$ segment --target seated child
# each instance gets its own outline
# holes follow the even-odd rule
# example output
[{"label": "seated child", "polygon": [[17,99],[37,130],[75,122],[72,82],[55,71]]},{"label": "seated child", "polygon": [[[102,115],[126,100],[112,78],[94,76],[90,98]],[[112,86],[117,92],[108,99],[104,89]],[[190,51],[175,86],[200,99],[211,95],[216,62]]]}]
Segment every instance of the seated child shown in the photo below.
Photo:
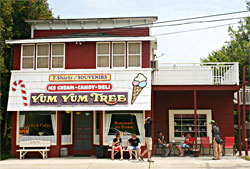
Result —
[{"label": "seated child", "polygon": [[123,160],[123,156],[122,143],[122,139],[120,137],[120,133],[117,133],[116,136],[117,137],[113,139],[112,148],[111,159],[114,160],[114,152],[115,150],[120,151],[121,156],[120,160]]},{"label": "seated child", "polygon": [[137,153],[140,158],[141,152],[141,148],[139,147],[141,147],[140,143],[140,139],[136,137],[136,134],[132,134],[132,139],[131,137],[128,141],[129,156],[130,156],[129,160],[132,160],[132,150],[137,150],[138,153]]},{"label": "seated child", "polygon": [[158,133],[158,139],[157,140],[159,145],[163,148],[164,148],[164,155],[166,153],[165,148],[169,147],[168,157],[169,156],[170,156],[173,149],[173,144],[167,144],[167,143],[163,134],[160,130]]}]

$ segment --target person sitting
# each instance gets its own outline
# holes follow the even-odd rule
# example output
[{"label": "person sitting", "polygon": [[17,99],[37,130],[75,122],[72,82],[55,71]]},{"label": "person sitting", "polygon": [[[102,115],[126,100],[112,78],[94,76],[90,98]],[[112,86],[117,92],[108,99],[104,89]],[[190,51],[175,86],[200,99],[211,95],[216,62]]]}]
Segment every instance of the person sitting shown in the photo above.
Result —
[{"label": "person sitting", "polygon": [[173,149],[173,144],[167,144],[167,143],[163,134],[162,131],[158,131],[158,136],[157,140],[160,147],[163,148],[164,154],[165,156],[166,153],[165,148],[169,148],[168,156],[170,156]]},{"label": "person sitting", "polygon": [[120,137],[120,133],[116,133],[116,138],[113,139],[112,148],[111,159],[114,160],[114,151],[120,151],[121,156],[120,160],[123,160],[123,156],[122,143],[122,139]]},{"label": "person sitting", "polygon": [[136,134],[132,134],[132,139],[131,137],[128,141],[128,145],[129,155],[130,156],[129,160],[132,160],[132,152],[133,150],[137,150],[137,153],[140,158],[141,152],[141,148],[140,139],[136,137]]},{"label": "person sitting", "polygon": [[193,146],[194,138],[193,139],[189,133],[187,133],[185,137],[185,139],[184,143],[180,145],[176,145],[176,147],[180,153],[179,157],[180,155],[181,157],[185,155],[184,154],[182,148],[184,149],[188,149],[192,147]]}]

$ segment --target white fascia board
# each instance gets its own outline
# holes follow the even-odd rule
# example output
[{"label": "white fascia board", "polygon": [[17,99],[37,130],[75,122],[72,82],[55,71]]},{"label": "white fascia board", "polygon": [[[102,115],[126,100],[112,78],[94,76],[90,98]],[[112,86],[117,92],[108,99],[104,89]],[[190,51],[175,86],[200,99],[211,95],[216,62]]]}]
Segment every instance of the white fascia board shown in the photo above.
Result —
[{"label": "white fascia board", "polygon": [[99,41],[97,42],[106,41],[156,41],[156,37],[150,36],[144,36],[142,37],[107,37],[89,38],[67,38],[49,39],[32,39],[14,40],[6,40],[6,43],[9,44],[21,44],[38,43],[42,43],[49,42],[47,43],[65,42],[88,42]]}]

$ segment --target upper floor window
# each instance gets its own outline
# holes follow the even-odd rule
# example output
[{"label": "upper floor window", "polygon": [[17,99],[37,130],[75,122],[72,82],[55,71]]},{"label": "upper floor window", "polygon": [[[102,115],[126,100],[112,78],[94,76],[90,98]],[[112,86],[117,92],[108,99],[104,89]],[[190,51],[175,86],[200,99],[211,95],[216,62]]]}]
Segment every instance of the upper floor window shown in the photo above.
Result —
[{"label": "upper floor window", "polygon": [[37,46],[37,68],[49,68],[49,44],[40,44],[38,45]]},{"label": "upper floor window", "polygon": [[135,42],[129,42],[128,45],[128,67],[140,67],[141,65],[141,43]]},{"label": "upper floor window", "polygon": [[113,43],[113,67],[125,67],[125,60],[126,52],[125,43],[123,42],[117,42]]},{"label": "upper floor window", "polygon": [[109,43],[97,43],[97,67],[109,67],[109,62],[110,52],[110,48]]},{"label": "upper floor window", "polygon": [[34,63],[35,49],[35,45],[23,45],[22,48],[22,68],[25,69],[33,69],[34,67]]},{"label": "upper floor window", "polygon": [[52,68],[64,68],[64,54],[65,56],[64,48],[64,44],[52,44]]}]

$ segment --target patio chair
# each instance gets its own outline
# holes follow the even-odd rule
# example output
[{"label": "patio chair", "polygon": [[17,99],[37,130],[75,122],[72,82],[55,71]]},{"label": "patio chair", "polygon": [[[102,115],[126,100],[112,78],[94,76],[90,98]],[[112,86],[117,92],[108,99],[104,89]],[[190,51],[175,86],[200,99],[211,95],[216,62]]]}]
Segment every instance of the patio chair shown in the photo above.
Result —
[{"label": "patio chair", "polygon": [[235,145],[235,137],[225,137],[225,142],[223,150],[223,154],[224,156],[226,151],[224,150],[229,149],[233,149],[233,155],[235,155],[236,146]]},{"label": "patio chair", "polygon": [[212,149],[212,144],[210,144],[209,139],[209,137],[200,137],[201,145],[201,149],[203,149],[203,156],[205,154],[204,151],[205,147],[207,149],[209,149],[209,154],[210,156],[211,147]]}]

